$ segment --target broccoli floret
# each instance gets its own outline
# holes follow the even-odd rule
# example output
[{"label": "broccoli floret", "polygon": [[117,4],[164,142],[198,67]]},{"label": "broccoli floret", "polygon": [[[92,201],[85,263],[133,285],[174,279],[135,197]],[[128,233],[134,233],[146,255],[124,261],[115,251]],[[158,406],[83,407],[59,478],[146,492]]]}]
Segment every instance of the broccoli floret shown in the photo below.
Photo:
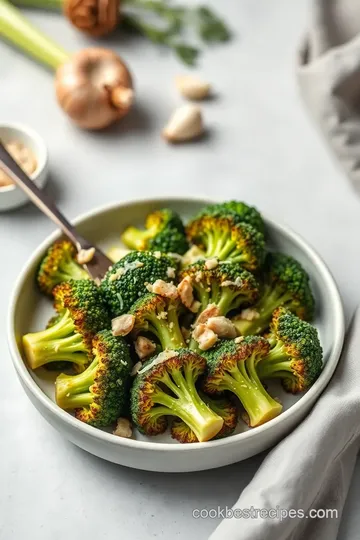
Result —
[{"label": "broccoli floret", "polygon": [[272,347],[269,353],[258,365],[258,374],[261,379],[274,378],[280,378],[285,389],[292,393],[300,392],[308,389],[318,377],[322,369],[323,363],[323,356],[317,330],[311,325],[284,308],[278,308],[274,313],[270,328],[270,334],[268,338]]},{"label": "broccoli floret", "polygon": [[181,349],[167,353],[174,355],[169,358],[166,352],[161,354],[153,360],[148,362],[135,378],[131,393],[131,414],[134,423],[143,434],[152,435],[163,433],[167,427],[167,416],[177,416],[186,423],[195,434],[198,440],[202,442],[212,439],[222,428],[224,422],[222,418],[210,409],[200,397],[195,386],[198,377],[204,373],[206,366],[205,359],[197,354],[186,349]]},{"label": "broccoli floret", "polygon": [[136,336],[140,334],[147,334],[151,337],[157,339],[161,346],[162,350],[185,347],[185,342],[179,324],[179,316],[182,310],[181,304],[179,300],[173,300],[152,293],[148,293],[137,301],[130,310],[130,313],[135,316],[135,321],[132,336]]},{"label": "broccoli floret", "polygon": [[247,223],[237,222],[230,216],[220,216],[206,215],[194,220],[188,225],[186,230],[189,241],[202,249],[206,258],[216,258],[220,261],[235,263],[239,263],[245,268],[250,271],[255,271],[259,269],[263,262],[265,241],[263,234]]},{"label": "broccoli floret", "polygon": [[204,381],[204,391],[211,394],[227,391],[234,393],[241,402],[249,418],[249,426],[254,427],[260,425],[272,419],[280,414],[282,410],[282,406],[268,394],[260,380],[256,368],[258,363],[269,353],[270,343],[262,337],[248,336],[238,343],[233,340],[222,340],[217,346],[201,354],[207,359],[207,375]]},{"label": "broccoli floret", "polygon": [[179,279],[190,278],[191,282],[197,301],[200,301],[201,305],[198,311],[199,315],[210,304],[215,304],[219,310],[219,315],[226,316],[229,312],[242,306],[254,303],[258,296],[258,284],[254,276],[249,272],[243,269],[241,265],[237,263],[231,264],[219,264],[215,268],[207,269],[205,261],[198,261],[182,271]]},{"label": "broccoli floret", "polygon": [[261,215],[255,207],[252,207],[243,202],[237,201],[229,201],[221,203],[213,204],[207,206],[199,213],[197,217],[208,216],[222,217],[230,216],[237,222],[242,222],[250,224],[257,230],[263,234],[265,233],[265,226]]},{"label": "broccoli floret", "polygon": [[313,318],[315,304],[309,281],[309,277],[299,262],[290,256],[279,253],[268,253],[266,257],[264,268],[264,282],[260,293],[260,297],[256,304],[252,307],[253,315],[252,320],[244,320],[241,314],[233,319],[233,322],[240,334],[244,335],[259,334],[265,331],[271,320],[272,314],[277,307],[283,306],[293,312],[302,319],[309,320]]},{"label": "broccoli floret", "polygon": [[150,252],[134,251],[125,256],[111,267],[100,284],[100,290],[106,302],[112,317],[116,317],[128,312],[130,308],[137,299],[148,292],[147,284],[152,284],[159,279],[169,282],[173,279],[173,271],[177,270],[177,264],[173,258],[159,252],[154,253]]},{"label": "broccoli floret", "polygon": [[[237,410],[235,405],[227,398],[213,399],[202,392],[198,391],[200,396],[208,407],[221,417],[223,418],[224,423],[222,428],[213,439],[218,439],[226,437],[233,433],[237,424]],[[199,442],[195,434],[188,425],[179,418],[175,418],[171,425],[171,436],[178,441],[182,443],[190,443]]]},{"label": "broccoli floret", "polygon": [[124,244],[131,249],[141,250],[160,251],[166,253],[177,253],[181,255],[187,251],[188,247],[184,226],[180,217],[177,213],[169,209],[165,208],[160,210],[155,211],[148,215],[145,224],[145,230],[141,230],[132,226],[127,228],[121,237]]},{"label": "broccoli floret", "polygon": [[96,427],[105,427],[115,422],[118,417],[126,414],[129,398],[131,363],[128,343],[122,338],[113,336],[110,330],[103,330],[96,335],[93,340],[93,349],[94,359],[84,372],[76,375],[61,374],[57,377],[55,385],[56,393],[56,402],[61,408],[69,410],[75,409],[75,418]]},{"label": "broccoli floret", "polygon": [[90,276],[84,268],[76,262],[76,257],[77,251],[73,244],[67,240],[61,240],[54,243],[48,250],[41,262],[37,274],[37,282],[41,291],[47,295],[52,296],[52,291],[57,284],[74,279],[74,280],[89,279]]},{"label": "broccoli floret", "polygon": [[23,337],[23,344],[28,364],[31,369],[35,369],[46,364],[61,361],[71,362],[78,370],[82,370],[90,361],[92,356],[92,339],[97,332],[109,326],[110,321],[99,291],[95,284],[90,280],[71,280],[57,285],[53,292],[55,300],[55,308],[59,315],[58,320],[53,325],[42,331],[28,334]]}]

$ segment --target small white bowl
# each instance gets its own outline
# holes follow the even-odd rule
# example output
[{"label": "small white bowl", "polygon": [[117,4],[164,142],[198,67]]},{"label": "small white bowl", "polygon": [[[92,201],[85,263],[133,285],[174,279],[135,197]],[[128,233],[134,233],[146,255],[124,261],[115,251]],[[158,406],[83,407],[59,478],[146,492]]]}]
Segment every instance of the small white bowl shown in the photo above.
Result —
[{"label": "small white bowl", "polygon": [[[8,322],[8,337],[11,354],[17,374],[24,389],[31,401],[48,422],[65,437],[88,452],[107,460],[130,467],[161,472],[183,472],[215,468],[242,460],[265,450],[276,443],[293,429],[305,417],[332,377],[340,356],[344,338],[344,319],[341,301],[335,282],[325,264],[307,242],[288,228],[266,219],[269,247],[274,250],[284,252],[297,258],[309,274],[317,306],[314,324],[318,329],[324,353],[324,368],[317,381],[304,395],[295,396],[285,393],[278,384],[276,391],[284,406],[284,413],[263,425],[253,429],[246,428],[245,423],[240,422],[234,434],[226,438],[202,443],[186,444],[175,443],[168,433],[154,437],[141,436],[135,429],[132,439],[121,438],[83,423],[67,412],[59,408],[54,401],[54,379],[56,374],[41,369],[35,372],[28,369],[22,347],[21,336],[44,327],[53,312],[51,302],[39,293],[35,285],[35,277],[39,263],[45,251],[60,235],[55,232],[41,244],[24,267],[19,277],[10,302]],[[186,221],[205,205],[213,201],[194,199],[178,199],[174,198],[118,203],[95,210],[75,220],[79,232],[105,250],[119,242],[121,233],[128,224],[141,225],[150,211],[168,206],[181,214]]]},{"label": "small white bowl", "polygon": [[[12,141],[20,142],[32,151],[37,161],[37,168],[30,177],[39,188],[42,188],[46,183],[48,175],[48,153],[46,145],[42,137],[30,128],[23,124],[0,124],[0,140],[5,144]],[[0,212],[13,209],[21,206],[29,202],[29,198],[21,189],[14,185],[8,185],[10,186],[0,187]]]}]

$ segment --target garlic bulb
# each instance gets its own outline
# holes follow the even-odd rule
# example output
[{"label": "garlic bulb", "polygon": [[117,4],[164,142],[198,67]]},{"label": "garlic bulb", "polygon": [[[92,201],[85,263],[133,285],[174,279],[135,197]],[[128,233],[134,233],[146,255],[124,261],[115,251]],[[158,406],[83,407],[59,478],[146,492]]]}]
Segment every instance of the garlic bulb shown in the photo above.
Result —
[{"label": "garlic bulb", "polygon": [[73,55],[57,69],[55,83],[57,99],[61,107],[72,120],[79,126],[86,129],[101,129],[120,119],[127,114],[132,105],[134,97],[131,75],[123,61],[112,51],[100,48],[90,48],[78,52]]},{"label": "garlic bulb", "polygon": [[174,143],[188,141],[197,138],[203,134],[204,130],[201,109],[195,105],[184,105],[176,110],[171,117],[167,125],[163,131],[163,137],[168,141]]},{"label": "garlic bulb", "polygon": [[75,27],[93,37],[97,37],[105,35],[111,32],[118,25],[120,18],[120,4],[119,0],[64,0],[63,8],[66,16]]},{"label": "garlic bulb", "polygon": [[182,96],[188,99],[193,100],[200,100],[204,99],[209,96],[211,89],[210,84],[198,78],[191,75],[184,75],[176,77],[175,82],[177,88]]}]

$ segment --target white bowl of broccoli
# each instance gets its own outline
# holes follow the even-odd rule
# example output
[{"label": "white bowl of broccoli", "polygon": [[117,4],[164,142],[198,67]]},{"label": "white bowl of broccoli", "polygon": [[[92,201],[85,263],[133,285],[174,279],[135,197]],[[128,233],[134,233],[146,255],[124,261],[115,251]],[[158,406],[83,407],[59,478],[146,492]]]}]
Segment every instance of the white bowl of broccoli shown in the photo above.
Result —
[{"label": "white bowl of broccoli", "polygon": [[[84,270],[74,263],[74,252],[68,243],[62,243],[60,234],[53,234],[40,245],[18,278],[9,307],[8,330],[9,346],[18,377],[30,400],[49,423],[76,445],[99,457],[126,466],[153,471],[179,472],[209,469],[240,461],[265,450],[280,440],[304,418],[329,382],[338,362],[344,338],[344,317],[338,289],[326,265],[307,242],[286,227],[264,218],[253,208],[241,203],[220,204],[204,200],[175,198],[113,204],[93,211],[75,220],[80,232],[114,257],[114,265],[98,288],[87,282]],[[56,314],[52,306],[51,297],[55,298]]]}]

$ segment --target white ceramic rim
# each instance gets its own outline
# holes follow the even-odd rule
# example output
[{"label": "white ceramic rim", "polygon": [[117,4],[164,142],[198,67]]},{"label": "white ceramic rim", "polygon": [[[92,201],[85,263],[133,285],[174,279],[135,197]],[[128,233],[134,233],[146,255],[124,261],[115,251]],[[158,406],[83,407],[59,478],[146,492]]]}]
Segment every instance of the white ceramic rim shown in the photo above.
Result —
[{"label": "white ceramic rim", "polygon": [[[142,449],[152,451],[157,450],[175,452],[191,452],[223,446],[228,444],[239,443],[243,440],[256,437],[269,430],[293,415],[301,408],[306,408],[306,403],[311,402],[314,394],[320,395],[330,381],[339,360],[343,344],[345,332],[345,324],[343,308],[340,295],[333,276],[322,259],[315,251],[303,238],[286,226],[280,225],[265,216],[265,222],[270,223],[273,228],[295,241],[306,254],[319,271],[331,295],[335,306],[334,315],[334,341],[335,345],[320,376],[307,393],[287,410],[272,420],[252,430],[233,435],[227,438],[205,442],[191,443],[185,443],[180,445],[120,438],[96,428],[83,423],[56,405],[37,385],[28,371],[18,349],[15,336],[15,307],[23,281],[27,278],[29,269],[44,252],[49,245],[62,234],[56,231],[46,238],[27,262],[17,280],[10,299],[7,326],[8,343],[14,366],[23,383],[34,396],[46,408],[71,428],[77,429],[86,435],[104,443],[109,443],[135,449]],[[133,204],[139,203],[156,204],[160,201],[165,200],[176,202],[183,202],[187,200],[204,204],[219,201],[208,197],[195,196],[185,197],[171,197],[165,195],[164,198],[142,199],[131,199],[124,202],[106,204],[94,210],[84,213],[74,220],[75,225],[84,220],[97,216],[102,213]]]},{"label": "white ceramic rim", "polygon": [[[0,129],[13,129],[23,133],[35,141],[36,145],[39,149],[39,154],[36,155],[37,161],[37,166],[34,172],[29,176],[35,183],[45,168],[48,160],[48,152],[47,147],[43,138],[33,129],[27,126],[20,123],[0,123]],[[0,187],[0,194],[5,193],[20,189],[14,184],[6,186]]]}]

